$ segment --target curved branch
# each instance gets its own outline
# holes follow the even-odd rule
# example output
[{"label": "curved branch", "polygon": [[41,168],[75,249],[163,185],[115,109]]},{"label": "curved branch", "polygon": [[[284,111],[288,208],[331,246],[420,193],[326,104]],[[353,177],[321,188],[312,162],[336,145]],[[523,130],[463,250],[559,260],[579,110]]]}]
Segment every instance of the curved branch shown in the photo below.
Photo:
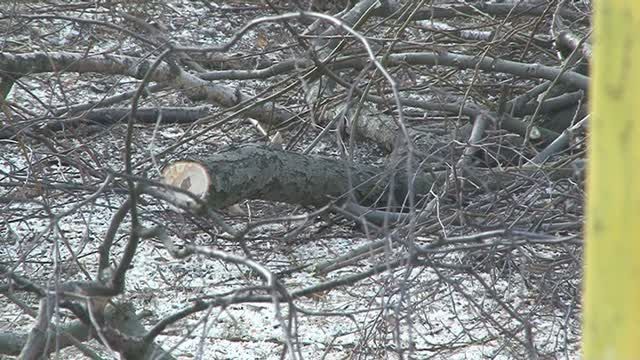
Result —
[{"label": "curved branch", "polygon": [[473,69],[477,68],[486,71],[494,71],[512,74],[526,78],[538,78],[550,80],[555,80],[557,77],[559,81],[586,91],[589,89],[589,77],[572,71],[567,71],[563,73],[561,68],[547,66],[539,64],[529,64],[506,60],[499,59],[486,56],[481,59],[475,56],[466,55],[444,52],[424,52],[422,53],[401,53],[388,55],[385,59],[384,65],[399,65],[403,64],[418,65],[432,65],[449,66],[464,69]]}]

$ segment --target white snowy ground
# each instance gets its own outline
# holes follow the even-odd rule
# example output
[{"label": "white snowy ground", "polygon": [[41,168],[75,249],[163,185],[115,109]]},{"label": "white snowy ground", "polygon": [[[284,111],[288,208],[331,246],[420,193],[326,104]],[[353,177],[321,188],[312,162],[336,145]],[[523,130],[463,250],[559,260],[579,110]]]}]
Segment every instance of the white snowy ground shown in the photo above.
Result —
[{"label": "white snowy ground", "polygon": [[[412,341],[415,349],[414,358],[483,359],[487,358],[508,359],[513,356],[508,349],[503,349],[504,340],[493,326],[482,323],[480,314],[458,293],[446,288],[440,288],[434,297],[430,284],[440,284],[436,275],[429,270],[423,271],[412,281],[421,285],[411,289],[414,304],[421,304],[413,309],[399,309],[399,296],[381,293],[381,283],[402,281],[405,275],[401,269],[395,276],[387,275],[376,276],[351,287],[337,289],[317,298],[296,300],[300,308],[316,312],[332,312],[335,316],[309,316],[298,313],[296,333],[302,354],[307,359],[349,359],[360,346],[379,346],[379,349],[360,350],[365,353],[354,358],[375,358],[385,353],[391,357],[398,338],[404,347]],[[247,275],[247,270],[200,256],[175,261],[157,242],[145,241],[140,247],[133,267],[127,274],[127,290],[123,298],[134,302],[138,311],[146,310],[151,314],[143,320],[147,326],[189,305],[191,300],[199,296],[224,293],[240,287]],[[282,351],[283,332],[271,304],[237,304],[224,309],[214,308],[208,316],[198,315],[169,328],[157,341],[166,349],[177,346],[173,354],[180,359],[189,359],[201,353],[205,359],[278,359]],[[115,196],[110,206],[94,206],[59,221],[60,234],[46,230],[49,220],[30,218],[9,225],[3,229],[3,239],[11,231],[16,241],[0,246],[0,259],[15,260],[23,256],[29,260],[15,270],[21,274],[41,274],[40,284],[54,284],[55,254],[59,250],[60,278],[82,277],[64,270],[72,261],[62,239],[70,244],[83,266],[93,275],[96,264],[96,248],[105,232],[117,201]],[[367,241],[361,238],[335,238],[316,240],[294,247],[294,251],[286,254],[277,248],[278,239],[269,239],[269,234],[284,231],[283,226],[273,225],[263,235],[265,240],[276,245],[265,264],[276,270],[303,263],[315,263],[333,257]],[[564,334],[563,314],[552,312],[535,320],[534,335],[538,346],[552,350],[568,336],[570,348],[558,357],[578,358],[577,334]],[[459,279],[466,292],[484,304],[482,308],[508,327],[513,326],[513,320],[473,282]],[[362,270],[367,267],[350,267],[321,278],[305,270],[283,280],[288,289],[293,290]],[[530,295],[522,285],[501,279],[494,279],[496,289],[504,294],[503,300],[517,309],[526,308]],[[34,321],[1,299],[0,330],[20,330],[26,332]],[[400,320],[399,334],[394,333],[398,312],[416,318]],[[191,242],[210,243],[211,239],[192,233]],[[240,254],[239,248],[219,240],[222,246],[215,246]],[[34,240],[32,235],[45,231],[43,240]],[[456,348],[440,349],[439,344],[456,344]],[[117,249],[121,250],[124,241],[120,240]],[[420,303],[422,297],[428,302]],[[567,326],[575,329],[577,324]]]}]

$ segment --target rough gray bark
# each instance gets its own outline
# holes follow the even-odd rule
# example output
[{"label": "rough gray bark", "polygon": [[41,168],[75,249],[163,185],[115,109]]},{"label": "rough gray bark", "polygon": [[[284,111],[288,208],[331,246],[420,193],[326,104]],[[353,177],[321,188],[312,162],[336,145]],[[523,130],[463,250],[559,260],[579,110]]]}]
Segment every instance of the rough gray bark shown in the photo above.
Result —
[{"label": "rough gray bark", "polygon": [[[408,191],[408,178],[406,173],[391,174],[381,167],[353,164],[336,159],[318,156],[313,156],[279,150],[267,146],[247,145],[227,149],[207,158],[194,161],[204,167],[211,181],[206,196],[206,203],[215,208],[223,208],[247,199],[258,199],[304,205],[323,206],[333,199],[345,198],[351,189],[355,200],[366,205],[372,205],[378,200],[382,199],[382,204],[386,204],[392,188],[395,199],[402,200]],[[447,179],[444,172],[423,173],[410,181],[418,194],[426,194],[434,183],[438,183]],[[190,181],[182,182],[182,189],[189,190]],[[168,165],[173,167],[176,163]]]},{"label": "rough gray bark", "polygon": [[[528,16],[539,16],[543,15],[547,4],[545,1],[514,1],[516,2],[492,3],[475,2],[469,5],[463,4],[458,4],[438,6],[425,6],[425,9],[419,11],[413,15],[413,19],[441,19],[465,16],[469,17],[476,16],[480,14],[488,14],[498,16],[509,16],[513,17]],[[588,22],[589,18],[573,10],[564,7],[558,10],[564,19],[573,21],[584,22]]]},{"label": "rough gray bark", "polygon": [[[210,114],[210,109],[204,105],[199,107],[165,107],[145,108],[137,109],[136,114],[136,123],[154,124],[159,121],[162,124],[177,124],[192,123]],[[126,121],[131,112],[131,108],[110,108],[92,109],[80,114],[75,115],[68,120],[57,121],[47,124],[46,129],[52,131],[59,131],[69,127],[74,127],[83,124],[92,124],[104,126],[112,125],[122,121]]]},{"label": "rough gray bark", "polygon": [[[48,53],[40,52],[15,54],[6,52],[0,52],[0,74],[8,73],[16,78],[30,74],[61,71],[81,73],[95,72],[105,74],[116,74],[125,75],[138,79],[143,79],[153,62],[127,56],[105,55],[89,57],[79,53],[61,52],[52,52]],[[149,80],[160,83],[164,83],[182,92],[193,101],[199,101],[204,100],[216,105],[227,108],[235,106],[246,101],[250,101],[254,97],[237,89],[206,81],[196,76],[181,70],[177,74],[166,64],[160,64],[151,76]],[[273,124],[278,124],[290,119],[294,114],[270,102],[260,102],[262,99],[255,99],[258,104],[246,110],[245,114],[262,122]]]},{"label": "rough gray bark", "polygon": [[[335,199],[346,199],[351,188],[354,200],[365,206],[386,205],[388,196],[392,195],[399,205],[408,194],[409,186],[412,186],[417,197],[425,196],[447,180],[449,171],[432,171],[424,167],[417,169],[417,173],[409,174],[402,170],[394,172],[392,168],[353,164],[338,159],[300,154],[258,145],[247,145],[238,147],[231,147],[207,158],[195,160],[183,160],[166,165],[164,172],[185,163],[200,167],[206,175],[207,190],[202,194],[197,194],[212,208],[223,208],[247,199],[257,199],[309,206],[323,206]],[[529,177],[545,170],[539,167],[514,168],[501,170],[467,167],[459,170],[459,174],[468,182],[486,189],[499,189],[523,176]],[[556,168],[548,167],[554,172],[544,175],[554,178],[571,177],[574,171],[571,167]],[[192,183],[201,182],[192,180],[188,175],[177,182],[171,181],[165,175],[165,182],[189,191]]]}]

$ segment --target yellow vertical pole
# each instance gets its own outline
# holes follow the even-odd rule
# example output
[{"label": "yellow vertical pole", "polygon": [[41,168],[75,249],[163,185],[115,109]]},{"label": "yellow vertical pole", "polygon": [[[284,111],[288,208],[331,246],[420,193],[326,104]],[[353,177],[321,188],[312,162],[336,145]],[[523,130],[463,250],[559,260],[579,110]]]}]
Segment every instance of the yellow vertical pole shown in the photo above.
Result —
[{"label": "yellow vertical pole", "polygon": [[585,360],[613,360],[640,359],[640,0],[595,0],[592,73],[593,77],[591,93],[592,117],[590,126],[589,163],[587,189],[587,208],[583,351]]}]

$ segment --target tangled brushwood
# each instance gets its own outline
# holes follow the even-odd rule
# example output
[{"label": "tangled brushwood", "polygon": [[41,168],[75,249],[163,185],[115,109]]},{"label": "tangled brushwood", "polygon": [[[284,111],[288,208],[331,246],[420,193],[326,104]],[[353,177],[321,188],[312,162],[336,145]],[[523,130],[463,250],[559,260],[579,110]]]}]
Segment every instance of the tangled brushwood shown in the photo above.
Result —
[{"label": "tangled brushwood", "polygon": [[355,359],[402,358],[464,359],[579,358],[585,149],[589,115],[590,1],[307,1],[113,1],[68,2],[4,1],[0,11],[0,354],[29,359],[58,355],[65,359],[119,356],[124,359],[232,358]]}]

